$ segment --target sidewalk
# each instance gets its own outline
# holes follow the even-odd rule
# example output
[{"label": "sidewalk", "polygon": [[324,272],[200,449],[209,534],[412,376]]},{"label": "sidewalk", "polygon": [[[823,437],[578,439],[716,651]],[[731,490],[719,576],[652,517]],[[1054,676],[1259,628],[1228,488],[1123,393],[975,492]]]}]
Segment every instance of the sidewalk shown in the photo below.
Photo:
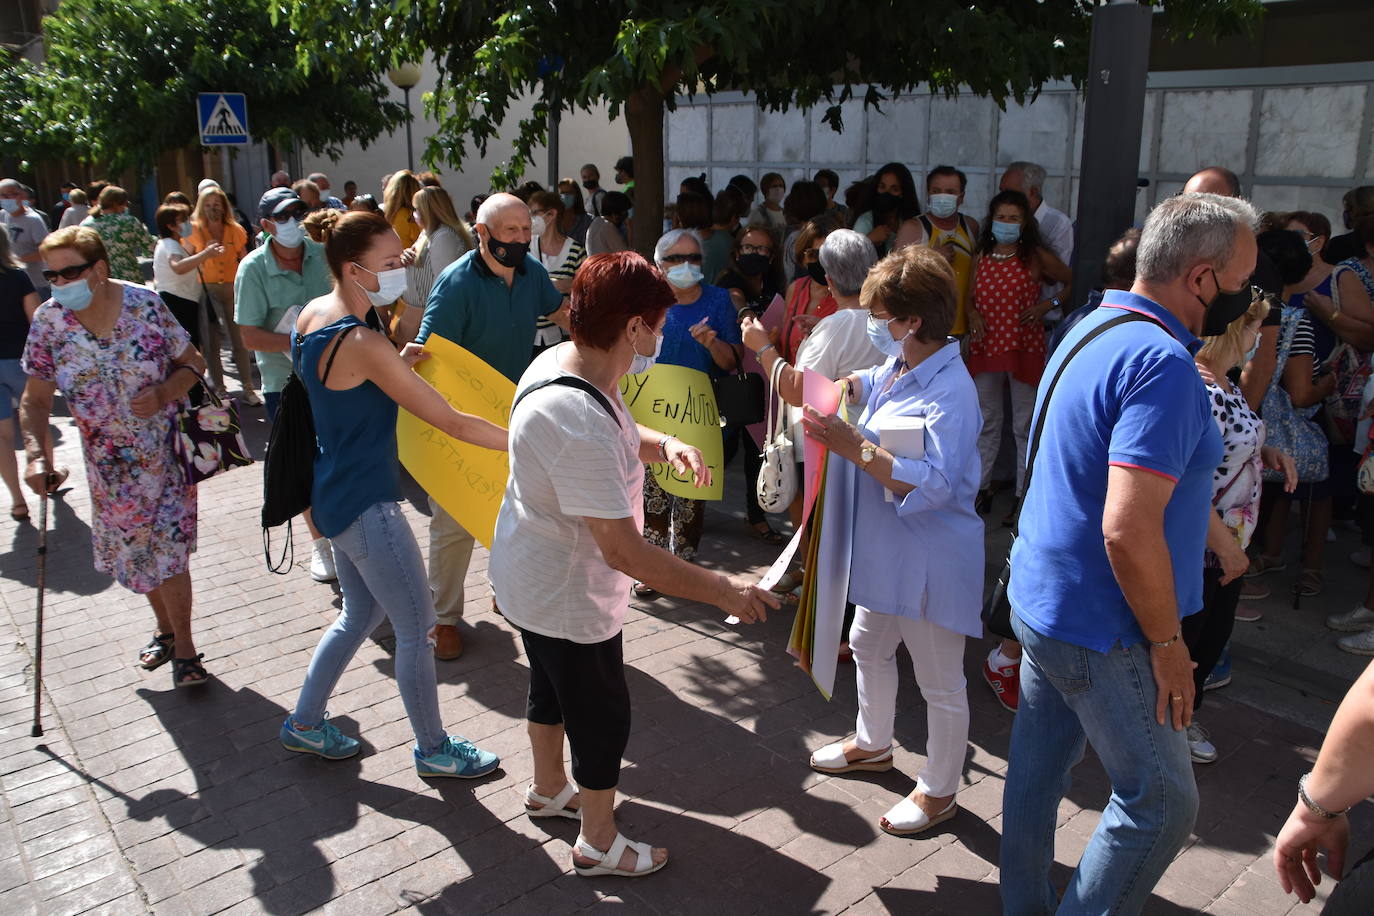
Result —
[{"label": "sidewalk", "polygon": [[[526,819],[520,795],[532,772],[523,721],[526,673],[518,640],[494,612],[484,589],[485,553],[479,550],[469,579],[468,650],[459,662],[439,663],[441,705],[448,727],[503,755],[502,770],[483,781],[426,784],[412,770],[411,735],[393,680],[392,644],[385,626],[361,649],[329,706],[333,721],[365,742],[361,756],[336,764],[286,753],[276,739],[320,634],[338,612],[337,592],[308,578],[304,527],[297,524],[297,569],[273,576],[264,567],[259,524],[260,466],[235,470],[200,488],[200,545],[193,562],[198,642],[215,681],[202,691],[173,690],[167,668],[143,673],[134,662],[152,627],[146,602],[91,571],[85,475],[71,422],[59,418],[61,459],[72,466],[74,487],[53,505],[48,555],[43,739],[29,738],[36,528],[6,523],[0,582],[0,914],[387,913],[410,906],[422,913],[564,913],[611,901],[634,913],[996,913],[1001,794],[1012,716],[997,705],[977,674],[987,642],[967,648],[973,732],[958,816],[932,837],[907,841],[882,834],[876,820],[910,788],[922,760],[925,714],[908,666],[902,677],[896,770],[860,778],[824,777],[806,767],[809,751],[853,730],[853,669],[844,668],[828,704],[783,651],[792,615],[780,612],[758,627],[728,628],[713,608],[667,599],[632,606],[623,635],[635,717],[622,783],[621,827],[628,836],[671,847],[671,866],[647,880],[582,880],[569,869],[576,824]],[[1264,622],[1237,626],[1235,685],[1209,694],[1202,714],[1222,759],[1197,771],[1202,803],[1195,839],[1170,868],[1147,913],[1284,914],[1299,906],[1278,887],[1267,857],[1327,721],[1363,661],[1335,650],[1320,618],[1361,598],[1365,574],[1346,563],[1354,536],[1344,533],[1328,559],[1328,593],[1292,613],[1283,597],[1268,599]],[[723,569],[760,571],[775,555],[735,517],[739,471],[731,467],[728,499],[713,508],[701,558]],[[1062,881],[1084,846],[1109,790],[1099,764],[1088,759],[1062,807],[1056,847]],[[1357,848],[1374,842],[1374,811],[1367,802],[1353,814]],[[405,507],[422,545],[427,538],[422,499]],[[265,432],[260,410],[249,410],[256,455]],[[1006,533],[989,530],[989,558],[999,560]]]}]

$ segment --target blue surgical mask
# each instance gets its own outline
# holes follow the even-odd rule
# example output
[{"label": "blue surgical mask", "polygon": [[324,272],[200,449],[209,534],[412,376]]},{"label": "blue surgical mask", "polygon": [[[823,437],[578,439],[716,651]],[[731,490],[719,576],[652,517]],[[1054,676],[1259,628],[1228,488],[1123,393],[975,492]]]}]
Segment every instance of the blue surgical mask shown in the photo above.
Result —
[{"label": "blue surgical mask", "polygon": [[1245,355],[1242,365],[1247,364],[1255,358],[1259,350],[1261,340],[1259,335],[1257,333],[1256,335],[1254,343]]},{"label": "blue surgical mask", "polygon": [[666,279],[675,286],[682,289],[687,289],[699,284],[703,276],[702,268],[698,265],[685,262],[674,266],[666,272]]},{"label": "blue surgical mask", "polygon": [[928,200],[928,210],[931,215],[943,219],[953,216],[958,206],[958,196],[953,194],[931,194]]},{"label": "blue surgical mask", "polygon": [[188,221],[180,223],[180,237],[184,239],[190,237],[192,233],[192,224]]},{"label": "blue surgical mask", "polygon": [[998,244],[1011,244],[1017,242],[1021,235],[1021,225],[1016,223],[1010,223],[994,220],[991,227],[992,236]]},{"label": "blue surgical mask", "polygon": [[562,193],[560,196],[565,207],[570,210],[575,209],[576,196],[572,193]]},{"label": "blue surgical mask", "polygon": [[92,303],[93,294],[87,278],[83,277],[63,285],[52,285],[51,290],[52,298],[60,305],[72,311],[77,312],[84,310]]},{"label": "blue surgical mask", "polygon": [[647,371],[653,366],[660,354],[664,340],[664,336],[656,333],[654,354],[648,356],[635,352],[628,374],[639,374]]},{"label": "blue surgical mask", "polygon": [[304,230],[300,221],[292,217],[285,222],[276,224],[274,238],[279,244],[287,248],[295,248],[303,245],[304,235]]},{"label": "blue surgical mask", "polygon": [[881,320],[870,315],[867,321],[867,335],[873,346],[886,356],[892,358],[899,358],[903,356],[903,344],[910,331],[900,339],[894,339],[889,330],[890,322],[896,319]]},{"label": "blue surgical mask", "polygon": [[14,213],[18,211],[19,201],[15,199],[4,198],[0,200],[0,208],[2,208],[5,213]]}]

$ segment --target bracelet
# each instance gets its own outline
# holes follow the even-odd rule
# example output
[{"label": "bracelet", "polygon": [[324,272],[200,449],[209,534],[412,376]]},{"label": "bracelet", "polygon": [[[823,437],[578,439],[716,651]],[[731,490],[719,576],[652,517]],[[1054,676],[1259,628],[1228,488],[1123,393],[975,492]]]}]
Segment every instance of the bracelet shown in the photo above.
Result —
[{"label": "bracelet", "polygon": [[766,352],[770,350],[776,350],[776,347],[770,342],[760,349],[756,351],[756,358],[761,359]]},{"label": "bracelet", "polygon": [[1168,648],[1178,641],[1181,637],[1181,628],[1171,639],[1161,642],[1152,641],[1147,639],[1152,647],[1157,648]]},{"label": "bracelet", "polygon": [[678,438],[671,434],[670,434],[663,437],[658,444],[658,448],[661,456],[665,462],[668,458],[667,453],[667,444],[670,440]]},{"label": "bracelet", "polygon": [[1298,796],[1300,801],[1314,814],[1323,819],[1332,820],[1345,815],[1350,809],[1349,807],[1337,812],[1333,812],[1326,809],[1313,800],[1306,792],[1306,783],[1311,775],[1310,771],[1301,777],[1298,782]]}]

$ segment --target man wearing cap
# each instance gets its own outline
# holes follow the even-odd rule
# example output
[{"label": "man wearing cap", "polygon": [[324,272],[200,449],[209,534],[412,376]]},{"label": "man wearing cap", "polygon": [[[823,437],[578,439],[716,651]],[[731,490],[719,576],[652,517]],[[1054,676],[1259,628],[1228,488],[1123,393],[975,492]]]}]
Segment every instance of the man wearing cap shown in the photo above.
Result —
[{"label": "man wearing cap", "polygon": [[[235,317],[245,346],[254,352],[261,377],[264,401],[269,423],[274,419],[282,391],[291,371],[290,357],[291,331],[303,305],[330,292],[332,286],[322,245],[306,237],[302,223],[307,207],[290,188],[272,188],[263,195],[258,205],[259,224],[269,241],[247,254],[240,263],[234,283]],[[318,581],[330,581],[336,577],[328,540],[321,537],[306,513],[313,541],[311,575]]]}]

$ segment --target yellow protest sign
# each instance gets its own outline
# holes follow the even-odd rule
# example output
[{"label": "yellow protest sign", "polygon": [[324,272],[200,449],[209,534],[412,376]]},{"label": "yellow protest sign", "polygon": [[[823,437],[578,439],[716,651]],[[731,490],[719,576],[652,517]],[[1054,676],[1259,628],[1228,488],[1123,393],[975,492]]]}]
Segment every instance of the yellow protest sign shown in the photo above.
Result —
[{"label": "yellow protest sign", "polygon": [[[490,548],[509,472],[508,454],[456,440],[402,409],[398,412],[397,433],[399,455],[404,466],[425,491],[481,543]],[[470,352],[439,335],[430,336],[423,346],[431,356],[417,364],[416,372],[442,394],[454,409],[479,416],[504,427],[508,425],[515,384]]]},{"label": "yellow protest sign", "polygon": [[619,389],[635,421],[656,431],[674,435],[682,441],[699,449],[712,474],[712,485],[699,490],[693,485],[690,471],[681,475],[665,462],[649,464],[649,468],[660,486],[668,493],[685,498],[719,500],[723,494],[723,444],[719,415],[710,378],[701,371],[677,366],[656,364],[646,373],[624,376],[620,382]]}]

